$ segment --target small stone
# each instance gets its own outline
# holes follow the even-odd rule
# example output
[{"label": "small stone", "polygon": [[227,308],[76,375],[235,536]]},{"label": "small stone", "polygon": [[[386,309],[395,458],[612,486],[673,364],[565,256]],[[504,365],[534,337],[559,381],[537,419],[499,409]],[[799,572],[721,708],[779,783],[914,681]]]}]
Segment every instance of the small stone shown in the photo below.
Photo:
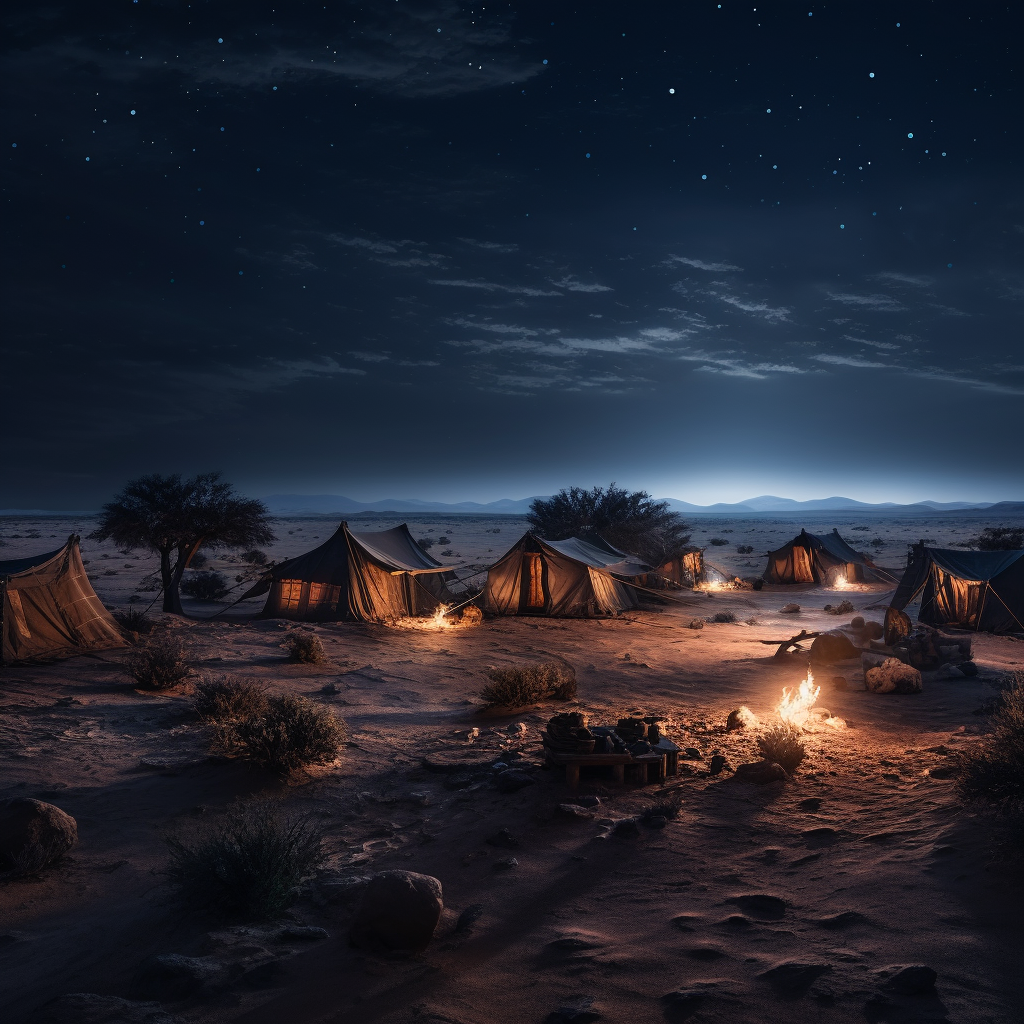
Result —
[{"label": "small stone", "polygon": [[493,863],[494,870],[499,871],[510,870],[519,866],[518,860],[514,857],[508,857]]},{"label": "small stone", "polygon": [[652,815],[644,819],[646,825],[651,828],[658,829],[662,829],[666,827],[668,819],[663,815]]},{"label": "small stone", "polygon": [[868,620],[864,625],[864,635],[866,639],[871,640],[881,639],[884,634],[884,629],[881,623]]},{"label": "small stone", "polygon": [[698,630],[703,629],[705,624],[703,619],[696,618],[689,621],[689,628],[694,630]]},{"label": "small stone", "polygon": [[799,809],[810,812],[815,812],[820,809],[823,802],[822,798],[815,797],[811,797],[800,801],[797,805]]},{"label": "small stone", "polygon": [[471,930],[472,926],[482,915],[484,911],[484,904],[473,904],[467,908],[460,914],[454,930],[458,933],[465,933]]},{"label": "small stone", "polygon": [[546,1018],[545,1024],[590,1024],[601,1019],[601,1015],[594,1007],[594,1001],[592,997],[582,997],[560,1007]]},{"label": "small stone", "polygon": [[563,816],[572,819],[581,820],[579,819],[589,820],[593,818],[592,812],[586,808],[572,803],[562,803],[557,806],[558,812]]},{"label": "small stone", "polygon": [[581,806],[589,808],[598,808],[601,804],[601,797],[594,795],[584,795],[579,797],[578,797],[573,801]]},{"label": "small stone", "polygon": [[788,603],[780,609],[781,612],[787,614],[792,614],[799,613],[801,609],[799,604],[793,603]]},{"label": "small stone", "polygon": [[350,940],[353,945],[363,948],[382,948],[395,951],[419,952],[428,945],[439,920],[443,906],[442,886],[439,880],[431,876],[399,870],[390,870],[379,873],[371,878],[364,888],[362,902],[351,927]]},{"label": "small stone", "polygon": [[503,793],[513,793],[525,787],[535,784],[535,779],[522,769],[509,769],[497,775],[496,782],[498,790]]},{"label": "small stone", "polygon": [[694,747],[687,747],[681,756],[687,759],[694,760],[703,760],[703,757],[699,749]]},{"label": "small stone", "polygon": [[972,660],[968,660],[960,663],[959,668],[962,674],[967,677],[975,677],[978,675],[979,671],[977,664]]},{"label": "small stone", "polygon": [[831,676],[831,685],[834,691],[844,691],[848,690],[848,682],[845,676]]},{"label": "small stone", "polygon": [[766,761],[741,764],[737,767],[733,778],[739,781],[759,785],[765,785],[786,780],[788,777],[784,769],[777,763]]},{"label": "small stone", "polygon": [[847,911],[828,917],[819,919],[815,922],[820,927],[830,930],[842,930],[846,928],[868,923],[868,919],[863,914],[853,911]]},{"label": "small stone", "polygon": [[882,694],[887,693],[910,694],[922,692],[922,676],[919,670],[895,658],[888,658],[879,666],[867,669],[865,673],[865,685],[869,691]]},{"label": "small stone", "polygon": [[187,998],[197,993],[224,974],[224,967],[211,957],[196,958],[175,954],[159,954],[147,958],[139,968],[133,984],[134,994],[143,998],[164,1001],[174,1001]]},{"label": "small stone", "polygon": [[810,655],[811,661],[820,664],[828,664],[857,658],[859,653],[847,636],[838,630],[823,633],[814,639],[811,646]]},{"label": "small stone", "polygon": [[620,838],[635,838],[640,835],[640,831],[637,822],[634,818],[624,818],[616,822],[611,830],[611,835]]},{"label": "small stone", "polygon": [[925,965],[911,965],[903,968],[885,983],[885,987],[894,992],[905,995],[925,995],[934,991],[937,974],[933,969]]},{"label": "small stone", "polygon": [[488,845],[505,849],[513,849],[520,846],[520,841],[508,828],[504,828],[484,840]]},{"label": "small stone", "polygon": [[950,663],[946,663],[939,666],[939,676],[942,678],[964,678],[964,674],[960,666]]},{"label": "small stone", "polygon": [[326,940],[330,937],[328,931],[321,927],[295,925],[284,928],[277,936],[280,941],[295,941],[306,942]]},{"label": "small stone", "polygon": [[758,977],[766,981],[779,993],[785,995],[796,995],[805,992],[818,977],[832,970],[830,965],[820,963],[786,962],[761,973]]},{"label": "small stone", "polygon": [[862,630],[865,625],[865,619],[861,616],[854,616],[850,624],[852,629],[857,630]]},{"label": "small stone", "polygon": [[727,761],[724,755],[716,754],[711,757],[709,768],[709,774],[713,776],[718,776],[727,765]]},{"label": "small stone", "polygon": [[705,997],[705,992],[693,989],[681,989],[669,993],[662,997],[662,1002],[671,1018],[685,1019],[697,1011]]},{"label": "small stone", "polygon": [[752,917],[775,920],[781,919],[785,914],[788,904],[784,899],[772,895],[762,894],[754,894],[731,898],[728,902],[736,905],[746,914]]}]

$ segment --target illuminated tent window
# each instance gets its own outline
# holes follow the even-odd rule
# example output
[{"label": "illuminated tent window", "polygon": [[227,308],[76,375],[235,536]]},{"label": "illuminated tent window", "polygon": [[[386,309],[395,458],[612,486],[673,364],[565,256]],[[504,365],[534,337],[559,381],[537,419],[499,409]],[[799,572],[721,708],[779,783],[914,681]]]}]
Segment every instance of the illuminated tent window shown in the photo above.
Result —
[{"label": "illuminated tent window", "polygon": [[527,586],[527,607],[537,609],[543,608],[545,603],[543,585],[543,566],[541,554],[529,552],[524,554],[524,575]]},{"label": "illuminated tent window", "polygon": [[281,580],[280,585],[281,589],[280,594],[280,606],[283,611],[295,611],[298,609],[301,596],[302,584],[302,580]]},{"label": "illuminated tent window", "polygon": [[307,607],[311,610],[318,607],[325,606],[334,607],[338,604],[341,594],[341,587],[312,582],[310,588]]}]

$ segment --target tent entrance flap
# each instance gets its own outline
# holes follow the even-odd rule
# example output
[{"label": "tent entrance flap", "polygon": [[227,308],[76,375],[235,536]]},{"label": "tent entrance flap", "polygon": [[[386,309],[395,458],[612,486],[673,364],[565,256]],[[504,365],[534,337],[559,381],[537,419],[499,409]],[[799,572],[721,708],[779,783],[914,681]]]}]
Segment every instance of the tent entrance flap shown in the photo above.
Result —
[{"label": "tent entrance flap", "polygon": [[795,546],[793,550],[793,574],[796,581],[800,583],[809,582],[814,582],[814,574],[811,565],[811,559],[809,550],[801,546]]},{"label": "tent entrance flap", "polygon": [[542,611],[546,604],[546,597],[544,583],[544,563],[540,552],[524,552],[522,557],[523,561],[522,568],[523,584],[521,588],[523,612]]}]

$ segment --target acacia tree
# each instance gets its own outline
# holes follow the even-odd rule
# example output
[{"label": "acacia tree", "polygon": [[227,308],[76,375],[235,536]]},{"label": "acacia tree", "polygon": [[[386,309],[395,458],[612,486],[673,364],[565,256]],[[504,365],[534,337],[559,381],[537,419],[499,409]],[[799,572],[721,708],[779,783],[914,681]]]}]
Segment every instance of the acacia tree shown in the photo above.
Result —
[{"label": "acacia tree", "polygon": [[269,511],[261,501],[240,496],[215,472],[184,479],[179,475],[148,475],[132,481],[109,503],[103,506],[99,527],[89,537],[101,541],[111,539],[120,547],[128,549],[142,547],[159,552],[165,612],[183,615],[179,587],[184,570],[200,547],[252,547],[272,542],[275,538],[269,526]]},{"label": "acacia tree", "polygon": [[533,528],[544,538],[557,540],[588,533],[595,533],[614,546],[639,556],[652,565],[658,565],[680,553],[690,539],[689,529],[678,514],[670,510],[666,502],[654,501],[646,491],[629,492],[612,482],[607,488],[595,487],[589,491],[579,487],[564,489],[548,499],[537,499],[531,505],[527,518]]}]

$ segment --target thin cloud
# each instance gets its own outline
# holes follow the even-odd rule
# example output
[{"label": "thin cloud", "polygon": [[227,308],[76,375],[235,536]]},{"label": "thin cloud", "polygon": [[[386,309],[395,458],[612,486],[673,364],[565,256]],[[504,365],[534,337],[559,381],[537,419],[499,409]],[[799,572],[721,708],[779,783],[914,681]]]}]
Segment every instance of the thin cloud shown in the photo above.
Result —
[{"label": "thin cloud", "polygon": [[802,374],[809,372],[796,366],[763,362],[759,363],[750,363],[739,359],[713,355],[702,351],[691,351],[680,354],[678,358],[683,361],[701,363],[697,371],[715,373],[727,376],[761,380],[768,379],[771,374]]},{"label": "thin cloud", "polygon": [[582,282],[571,276],[567,276],[558,281],[552,281],[551,283],[572,292],[595,293],[612,291],[612,288],[604,285],[594,283],[590,284]]},{"label": "thin cloud", "polygon": [[906,307],[890,297],[882,294],[862,295],[847,293],[836,293],[828,292],[828,298],[836,302],[882,312],[894,312],[904,310]]},{"label": "thin cloud", "polygon": [[854,357],[831,354],[815,354],[810,357],[819,362],[828,364],[854,367],[861,368],[889,368],[888,364],[866,360],[858,357]]},{"label": "thin cloud", "polygon": [[910,371],[912,376],[944,382],[964,385],[972,389],[998,394],[1013,395],[1017,396],[1024,395],[1024,387],[1016,386],[1000,382],[988,381],[967,375],[934,367],[926,367]]},{"label": "thin cloud", "polygon": [[430,279],[429,284],[451,287],[458,287],[483,290],[490,292],[504,292],[514,294],[520,294],[537,297],[544,297],[562,296],[563,292],[555,291],[549,291],[523,286],[513,286],[481,281],[472,281],[457,279]]},{"label": "thin cloud", "polygon": [[477,240],[470,238],[461,237],[457,239],[463,243],[486,251],[490,251],[500,253],[513,253],[519,251],[519,246],[511,243],[501,243]]},{"label": "thin cloud", "polygon": [[708,262],[697,259],[682,257],[670,253],[670,261],[687,265],[700,270],[715,272],[742,272],[743,268],[732,264],[720,262]]},{"label": "thin cloud", "polygon": [[760,317],[770,322],[776,323],[781,322],[789,322],[790,309],[783,307],[773,308],[764,303],[755,303],[744,301],[735,296],[721,295],[719,297],[722,301],[743,311]]},{"label": "thin cloud", "polygon": [[864,338],[848,335],[843,336],[845,340],[848,340],[855,343],[869,346],[884,350],[900,350],[901,346],[891,343],[866,339]]},{"label": "thin cloud", "polygon": [[918,276],[897,272],[886,271],[871,275],[873,279],[886,280],[898,283],[911,285],[922,288],[929,288],[933,283],[932,279],[924,276]]},{"label": "thin cloud", "polygon": [[334,234],[328,236],[329,240],[336,244],[348,247],[364,249],[377,254],[393,254],[399,252],[400,248],[409,243],[405,241],[397,241],[393,242],[366,238],[355,236],[346,236]]}]

